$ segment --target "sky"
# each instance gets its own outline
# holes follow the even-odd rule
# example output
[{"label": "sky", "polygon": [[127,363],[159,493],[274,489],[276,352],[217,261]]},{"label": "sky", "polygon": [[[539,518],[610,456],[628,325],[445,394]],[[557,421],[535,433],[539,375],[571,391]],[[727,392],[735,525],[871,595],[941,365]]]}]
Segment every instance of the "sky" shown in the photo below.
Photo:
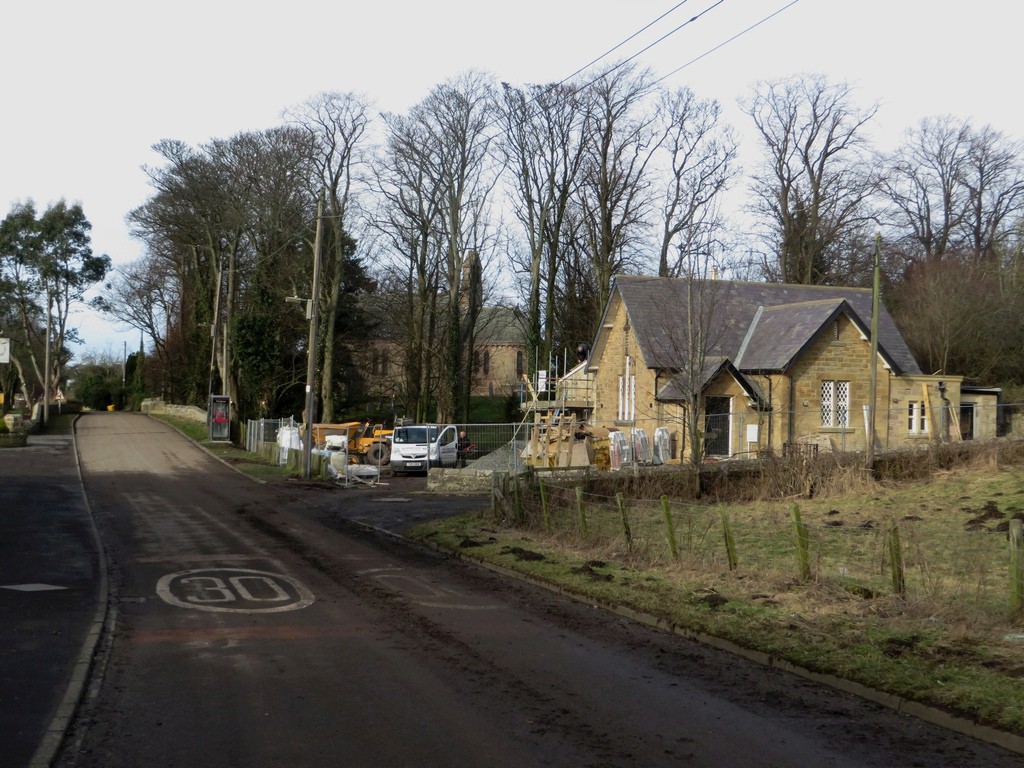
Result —
[{"label": "sky", "polygon": [[[950,114],[1022,138],[1019,53],[1024,4],[993,0],[859,0],[687,0],[523,0],[503,4],[463,0],[334,3],[300,0],[280,4],[212,0],[153,3],[123,0],[51,0],[45,3],[18,2],[4,10],[0,44],[0,217],[18,203],[31,199],[39,212],[60,199],[81,204],[92,226],[92,250],[109,255],[116,267],[141,258],[144,246],[130,237],[124,216],[151,196],[144,167],[160,163],[151,146],[165,138],[193,145],[282,124],[281,112],[325,91],[350,91],[368,96],[379,112],[404,112],[437,85],[471,69],[513,84],[556,82],[572,74],[674,8],[665,18],[614,51],[602,64],[633,56],[670,87],[689,86],[698,96],[717,99],[741,139],[741,162],[748,167],[754,148],[750,120],[736,103],[758,82],[803,73],[823,74],[831,81],[851,84],[858,106],[880,106],[868,135],[879,149],[895,149],[907,131],[925,117]],[[83,310],[72,317],[86,343],[75,353],[114,356],[139,349],[139,333]]]}]

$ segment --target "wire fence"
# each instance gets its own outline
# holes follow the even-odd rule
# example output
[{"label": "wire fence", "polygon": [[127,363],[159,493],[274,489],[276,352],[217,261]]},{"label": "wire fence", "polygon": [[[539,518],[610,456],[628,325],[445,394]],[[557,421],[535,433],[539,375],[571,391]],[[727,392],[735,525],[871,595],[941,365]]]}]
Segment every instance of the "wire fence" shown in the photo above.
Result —
[{"label": "wire fence", "polygon": [[261,455],[274,462],[283,465],[287,462],[289,449],[301,447],[299,432],[299,423],[292,417],[275,419],[251,419],[246,421],[243,428],[242,441],[247,452]]},{"label": "wire fence", "polygon": [[[524,452],[529,441],[530,425],[522,423],[462,424],[460,430],[465,431],[469,449],[465,455],[465,466],[481,470],[519,472],[525,467]],[[303,436],[300,423],[290,417],[281,419],[262,419],[248,420],[243,427],[243,444],[249,453],[259,454],[282,465],[286,463],[289,450],[301,450]]]},{"label": "wire fence", "polygon": [[1024,560],[1021,547],[1021,516],[989,509],[961,522],[958,528],[913,515],[898,518],[830,510],[805,520],[797,504],[747,508],[677,502],[669,499],[631,499],[588,492],[584,473],[575,482],[540,471],[521,477],[505,476],[495,481],[491,507],[497,523],[569,541],[578,548],[641,562],[711,573],[738,572],[755,584],[767,585],[799,581],[834,586],[855,597],[897,596],[909,602],[926,605],[931,612],[955,611],[994,616],[1019,615],[1024,605]]},{"label": "wire fence", "polygon": [[[821,428],[818,410],[810,407],[784,412],[707,414],[702,422],[705,458],[712,461],[753,458],[776,451],[782,455],[823,451],[842,453],[864,451],[866,427],[850,414],[842,427]],[[937,443],[992,439],[997,436],[1024,432],[1019,415],[1022,407],[1016,404],[996,405],[973,403],[953,430],[951,421],[940,428],[909,406],[890,409],[884,420],[890,426],[884,434],[882,450],[928,447]],[[614,425],[620,442],[609,446],[611,453],[600,453],[598,464],[616,469],[630,464],[649,465],[683,461],[688,437],[684,424],[641,417]],[[459,424],[471,446],[465,457],[465,466],[482,470],[521,471],[528,463],[530,442],[536,428],[532,419],[517,423]],[[258,419],[245,422],[243,434],[245,449],[252,453],[271,453],[270,443],[301,449],[301,425],[292,417],[277,419]],[[784,424],[799,425],[784,439],[779,435]],[[558,447],[547,447],[553,461]],[[541,423],[542,434],[549,425]]]}]

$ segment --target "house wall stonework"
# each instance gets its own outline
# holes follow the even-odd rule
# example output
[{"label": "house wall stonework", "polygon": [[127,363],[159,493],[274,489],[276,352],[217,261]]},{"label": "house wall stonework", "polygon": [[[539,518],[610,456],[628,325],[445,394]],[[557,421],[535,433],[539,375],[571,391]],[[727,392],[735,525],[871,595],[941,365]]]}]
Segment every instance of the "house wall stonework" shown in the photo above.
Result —
[{"label": "house wall stonework", "polygon": [[972,438],[978,440],[991,439],[997,437],[997,412],[999,408],[999,397],[994,394],[969,394],[965,393],[961,395],[960,407],[970,407],[973,411]]},{"label": "house wall stonework", "polygon": [[[810,439],[820,440],[827,438],[833,450],[862,451],[866,446],[866,433],[863,409],[870,400],[870,343],[862,337],[859,329],[845,316],[840,316],[834,323],[827,325],[791,369],[790,374],[793,398],[787,442],[799,442]],[[822,408],[823,402],[823,382],[848,382],[848,426],[823,426]],[[877,366],[878,382],[878,395],[875,402],[884,405],[888,400],[890,373],[880,359]],[[884,445],[887,435],[885,414],[876,408],[875,417],[876,438]]]},{"label": "house wall stonework", "polygon": [[[956,431],[951,419],[947,419],[945,435],[942,431],[943,422],[942,413],[945,404],[939,386],[940,380],[946,384],[945,396],[949,406],[948,412],[957,412],[960,405],[960,385],[963,377],[927,376],[906,376],[893,379],[888,402],[881,404],[887,411],[891,447],[925,446],[929,441],[955,439]],[[913,430],[910,423],[912,412],[921,413],[922,408],[926,415],[925,429],[921,431],[919,418]],[[916,405],[912,411],[911,404]]]},{"label": "house wall stonework", "polygon": [[[621,301],[615,295],[605,318],[606,325],[610,326],[604,340],[604,345],[600,351],[600,364],[594,376],[594,396],[595,404],[593,419],[595,425],[610,429],[621,429],[635,426],[645,428],[652,436],[654,428],[658,425],[658,405],[655,398],[656,373],[647,368],[628,320],[628,316]],[[620,419],[620,390],[619,386],[620,378],[625,376],[627,356],[631,361],[631,375],[635,377],[635,393],[632,399],[634,406],[632,419]],[[623,390],[622,397],[627,398],[627,393]]]},{"label": "house wall stonework", "polygon": [[474,370],[470,394],[474,396],[501,397],[510,395],[518,391],[520,382],[525,348],[523,344],[501,343],[485,343],[474,344]]}]

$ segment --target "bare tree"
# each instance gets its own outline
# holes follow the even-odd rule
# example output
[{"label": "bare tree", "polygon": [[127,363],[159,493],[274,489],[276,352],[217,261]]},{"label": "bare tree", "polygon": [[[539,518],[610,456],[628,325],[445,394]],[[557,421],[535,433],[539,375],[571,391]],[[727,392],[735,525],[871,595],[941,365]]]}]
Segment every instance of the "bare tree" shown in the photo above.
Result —
[{"label": "bare tree", "polygon": [[867,150],[862,128],[873,118],[878,108],[859,109],[853,105],[851,89],[847,84],[830,84],[823,76],[812,75],[758,83],[752,97],[741,104],[756,126],[766,156],[761,170],[753,176],[754,213],[760,217],[768,247],[763,269],[770,279],[803,284],[850,283],[849,265],[844,265],[841,256],[849,241],[871,216],[866,204],[872,188],[865,160]]},{"label": "bare tree", "polygon": [[580,211],[578,222],[582,241],[577,241],[589,259],[594,303],[589,312],[591,338],[600,314],[609,297],[612,277],[617,273],[636,269],[638,264],[630,250],[639,238],[651,205],[648,166],[660,137],[649,98],[655,93],[650,73],[628,64],[613,66],[587,86],[584,129],[586,156],[577,198]]},{"label": "bare tree", "polygon": [[432,327],[438,329],[441,385],[436,393],[438,420],[465,419],[468,413],[472,358],[473,331],[482,300],[475,274],[490,242],[490,198],[498,176],[493,166],[492,145],[495,139],[495,98],[489,77],[470,72],[435,88],[423,101],[413,107],[407,117],[385,115],[389,146],[382,186],[390,210],[386,215],[394,241],[414,245],[414,250],[402,250],[414,257],[417,291],[426,291],[425,277],[432,276],[436,295],[423,297],[422,312],[431,306],[442,310],[419,331]]},{"label": "bare tree", "polygon": [[968,189],[961,183],[970,152],[970,125],[966,122],[947,116],[922,120],[916,128],[908,130],[904,143],[883,162],[884,171],[880,176],[880,189],[888,204],[888,222],[894,235],[891,239],[906,261],[941,261],[950,249],[957,247],[958,233],[964,225],[968,207]]},{"label": "bare tree", "polygon": [[551,351],[556,307],[553,299],[567,222],[584,155],[584,146],[581,133],[582,103],[575,87],[567,84],[541,86],[535,85],[521,89],[504,84],[501,114],[504,133],[502,144],[513,186],[512,207],[526,235],[527,255],[520,266],[527,276],[526,319],[527,337],[526,354],[529,372],[534,374],[537,360],[547,360]]},{"label": "bare tree", "polygon": [[660,143],[667,179],[661,205],[661,225],[658,274],[663,277],[691,274],[696,260],[707,261],[715,247],[723,225],[719,203],[721,194],[735,177],[736,142],[730,129],[721,122],[721,107],[717,102],[699,99],[688,87],[663,95],[660,112],[666,126],[664,138]]},{"label": "bare tree", "polygon": [[944,116],[925,119],[915,128],[908,131],[904,143],[884,160],[881,189],[888,205],[888,221],[892,240],[905,268],[912,263],[941,261],[950,258],[996,263],[1014,238],[1016,224],[1024,212],[1024,146],[989,127],[976,131],[968,120]]},{"label": "bare tree", "polygon": [[104,287],[104,294],[94,302],[94,306],[102,312],[128,326],[139,330],[151,341],[155,355],[163,368],[169,365],[167,334],[170,321],[177,311],[181,303],[180,284],[167,260],[155,257],[152,253],[144,258],[118,269]]},{"label": "bare tree", "polygon": [[338,315],[347,273],[351,271],[352,262],[350,232],[354,224],[352,210],[355,201],[356,187],[365,182],[360,170],[367,161],[364,150],[370,119],[368,102],[355,94],[332,92],[320,94],[285,116],[308,134],[312,154],[313,180],[325,193],[324,228],[328,234],[322,254],[323,296],[321,317],[324,325],[320,337],[323,342],[323,358],[321,383],[322,417],[325,422],[334,422],[336,385],[333,379]]},{"label": "bare tree", "polygon": [[[1013,323],[1021,304],[1020,298],[1001,292],[995,269],[968,259],[948,258],[943,260],[915,263],[897,289],[896,315],[905,339],[926,372],[958,373],[975,382],[985,382],[991,373],[1004,366],[1006,360],[1013,359],[1020,344],[1019,323]],[[979,302],[978,296],[990,297],[989,301]]]},{"label": "bare tree", "polygon": [[961,182],[967,191],[968,210],[963,218],[961,229],[967,246],[976,259],[994,264],[1013,237],[1015,225],[1024,213],[1024,144],[1010,139],[988,126],[981,130],[971,130],[968,152],[961,173]]},{"label": "bare tree", "polygon": [[438,253],[441,209],[440,190],[429,182],[421,147],[426,135],[424,126],[409,117],[390,114],[384,116],[387,132],[386,141],[375,171],[376,183],[380,198],[380,206],[374,217],[376,226],[388,242],[396,262],[382,282],[386,292],[400,299],[389,303],[383,312],[390,318],[392,327],[385,329],[402,352],[403,362],[405,413],[414,415],[416,422],[427,419],[433,388],[434,371],[440,366],[435,356],[437,325],[437,300],[440,281]]}]

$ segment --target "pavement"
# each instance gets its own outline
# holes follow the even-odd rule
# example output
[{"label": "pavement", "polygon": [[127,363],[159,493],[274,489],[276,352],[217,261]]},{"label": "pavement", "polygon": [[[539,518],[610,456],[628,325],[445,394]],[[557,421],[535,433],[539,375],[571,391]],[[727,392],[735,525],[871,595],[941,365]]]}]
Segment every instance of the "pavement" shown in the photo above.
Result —
[{"label": "pavement", "polygon": [[27,447],[0,449],[0,617],[0,754],[0,766],[48,767],[56,754],[85,686],[92,657],[102,628],[106,607],[106,568],[80,477],[72,435],[29,435]]}]

